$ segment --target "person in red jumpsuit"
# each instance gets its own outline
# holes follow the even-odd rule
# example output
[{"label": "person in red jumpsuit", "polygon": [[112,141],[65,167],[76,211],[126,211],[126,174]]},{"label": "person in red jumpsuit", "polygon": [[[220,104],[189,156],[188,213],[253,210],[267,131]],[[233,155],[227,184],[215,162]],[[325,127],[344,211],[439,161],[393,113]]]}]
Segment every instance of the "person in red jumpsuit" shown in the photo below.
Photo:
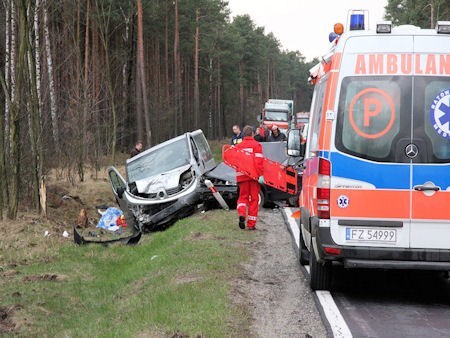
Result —
[{"label": "person in red jumpsuit", "polygon": [[247,218],[247,228],[254,231],[257,220],[259,205],[258,206],[260,186],[259,183],[264,183],[263,172],[263,156],[261,144],[254,139],[254,134],[252,126],[245,126],[243,130],[244,137],[243,141],[234,147],[254,154],[254,165],[260,179],[257,181],[242,173],[236,171],[236,178],[239,188],[239,197],[237,203],[237,210],[239,217],[239,226],[241,229],[245,229],[245,222]]}]

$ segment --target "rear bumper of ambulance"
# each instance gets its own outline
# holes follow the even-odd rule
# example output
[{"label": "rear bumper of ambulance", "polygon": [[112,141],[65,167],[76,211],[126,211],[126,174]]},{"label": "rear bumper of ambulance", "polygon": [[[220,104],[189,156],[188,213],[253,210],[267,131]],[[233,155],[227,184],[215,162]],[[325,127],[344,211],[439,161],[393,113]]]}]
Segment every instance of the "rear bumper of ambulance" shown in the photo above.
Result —
[{"label": "rear bumper of ambulance", "polygon": [[[387,269],[435,270],[442,271],[450,271],[450,250],[445,249],[419,249],[397,248],[378,247],[348,246],[337,245],[332,239],[329,227],[317,227],[315,233],[315,238],[316,245],[320,259],[327,261],[335,261],[343,263],[344,267],[349,268],[364,268]],[[340,254],[331,255],[326,252],[326,248],[340,249]],[[332,251],[336,253],[336,250],[327,249],[328,252]]]}]

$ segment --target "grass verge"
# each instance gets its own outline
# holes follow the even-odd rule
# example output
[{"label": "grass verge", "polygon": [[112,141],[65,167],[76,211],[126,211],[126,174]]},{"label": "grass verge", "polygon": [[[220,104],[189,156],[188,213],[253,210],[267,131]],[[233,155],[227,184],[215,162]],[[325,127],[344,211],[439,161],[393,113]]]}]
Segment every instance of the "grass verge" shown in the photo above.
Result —
[{"label": "grass verge", "polygon": [[222,158],[222,149],[223,145],[228,144],[229,144],[229,140],[227,139],[223,139],[221,140],[208,140],[209,146],[210,144],[211,151],[216,162],[218,163],[223,161]]},{"label": "grass verge", "polygon": [[[178,222],[166,231],[143,236],[139,245],[132,247],[120,245],[105,247],[98,245],[77,246],[68,241],[42,237],[41,244],[35,240],[34,246],[48,246],[48,250],[40,250],[26,260],[14,261],[14,254],[2,252],[5,248],[0,246],[0,287],[1,291],[0,308],[11,310],[9,320],[14,322],[16,329],[11,333],[26,336],[94,336],[99,337],[170,336],[177,332],[191,336],[200,334],[206,336],[235,336],[248,330],[245,310],[232,303],[233,282],[240,274],[240,263],[245,262],[249,256],[246,244],[257,234],[240,230],[235,223],[235,213],[217,210],[198,214]],[[5,327],[0,326],[0,334],[6,334]]]}]

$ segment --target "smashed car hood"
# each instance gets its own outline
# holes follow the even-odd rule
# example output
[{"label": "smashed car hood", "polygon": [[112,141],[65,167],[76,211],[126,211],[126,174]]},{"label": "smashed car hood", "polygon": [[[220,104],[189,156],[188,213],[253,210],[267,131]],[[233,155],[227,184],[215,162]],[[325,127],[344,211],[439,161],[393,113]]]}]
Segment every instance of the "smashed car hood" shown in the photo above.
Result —
[{"label": "smashed car hood", "polygon": [[185,172],[190,169],[191,165],[190,164],[177,168],[171,171],[165,172],[158,175],[135,181],[136,185],[137,191],[142,194],[150,194],[163,192],[165,195],[168,190],[170,190],[178,188],[180,181],[180,176]]},{"label": "smashed car hood", "polygon": [[220,162],[214,169],[206,173],[205,174],[206,177],[211,178],[219,179],[225,181],[227,181],[233,184],[236,184],[236,174],[235,169],[232,168],[227,165],[223,162]]}]

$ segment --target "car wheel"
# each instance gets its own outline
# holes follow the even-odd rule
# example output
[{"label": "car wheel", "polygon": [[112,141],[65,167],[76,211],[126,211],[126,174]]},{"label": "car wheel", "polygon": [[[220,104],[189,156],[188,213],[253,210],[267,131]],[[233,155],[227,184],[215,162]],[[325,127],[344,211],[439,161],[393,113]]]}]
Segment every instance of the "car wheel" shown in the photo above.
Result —
[{"label": "car wheel", "polygon": [[299,199],[298,196],[294,196],[289,198],[287,199],[289,200],[287,200],[290,207],[298,207],[299,203]]},{"label": "car wheel", "polygon": [[259,206],[259,209],[263,208],[265,205],[265,195],[263,190],[261,189],[260,188],[259,194],[259,198],[258,202]]},{"label": "car wheel", "polygon": [[329,262],[322,263],[318,262],[312,245],[311,243],[311,249],[309,257],[310,273],[310,286],[312,290],[330,290],[331,284],[331,263]]}]

